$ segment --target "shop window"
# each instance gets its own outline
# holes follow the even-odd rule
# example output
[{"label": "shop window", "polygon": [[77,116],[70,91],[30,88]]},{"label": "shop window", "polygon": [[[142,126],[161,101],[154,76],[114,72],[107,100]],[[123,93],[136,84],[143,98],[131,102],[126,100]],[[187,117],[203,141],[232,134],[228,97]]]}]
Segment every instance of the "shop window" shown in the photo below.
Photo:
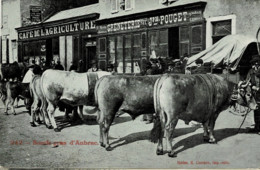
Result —
[{"label": "shop window", "polygon": [[191,26],[191,55],[194,55],[202,51],[202,25],[194,25],[196,26]]},{"label": "shop window", "polygon": [[125,73],[130,73],[132,72],[132,68],[131,53],[131,33],[130,35],[126,35],[124,36],[125,40],[124,46],[125,52],[125,56],[124,54],[125,58]]},{"label": "shop window", "polygon": [[133,59],[135,60],[139,60],[141,57],[141,46],[140,39],[141,41],[140,34],[134,34],[133,39]]},{"label": "shop window", "polygon": [[157,31],[153,31],[149,32],[150,48],[149,52],[150,50],[150,58],[156,58],[159,50],[158,51],[158,46],[159,32]]},{"label": "shop window", "polygon": [[115,37],[109,37],[108,42],[109,40],[109,47],[108,62],[110,64],[115,64],[115,46],[116,40],[115,42]]},{"label": "shop window", "polygon": [[162,30],[158,31],[153,31],[149,32],[150,42],[150,58],[157,58],[159,57],[164,58],[168,57],[168,30]]},{"label": "shop window", "polygon": [[231,20],[224,20],[226,21],[222,21],[214,22],[212,23],[213,29],[213,34],[212,38],[213,40],[213,44],[215,43],[224,37],[231,34]]},{"label": "shop window", "polygon": [[168,57],[168,30],[162,30],[160,31],[159,44],[159,52],[158,56],[159,55],[158,57],[164,58]]},{"label": "shop window", "polygon": [[124,72],[123,67],[123,36],[121,35],[122,36],[118,36],[117,39],[117,49],[116,47],[117,51],[117,71],[118,73],[122,73]]},{"label": "shop window", "polygon": [[118,0],[110,0],[111,4],[111,13],[115,13],[119,11],[118,8],[119,7]]},{"label": "shop window", "polygon": [[78,36],[74,36],[73,39],[73,54],[72,52],[73,56],[73,61],[74,63],[78,63],[79,59],[80,61],[79,52],[79,37]]},{"label": "shop window", "polygon": [[180,55],[181,57],[185,55],[183,54],[187,55],[185,54],[189,55],[189,42],[190,44],[189,40],[190,36],[189,31],[189,27],[185,27],[187,26],[183,27],[180,27],[179,31],[180,33],[179,32],[180,41],[179,46],[180,44]]}]

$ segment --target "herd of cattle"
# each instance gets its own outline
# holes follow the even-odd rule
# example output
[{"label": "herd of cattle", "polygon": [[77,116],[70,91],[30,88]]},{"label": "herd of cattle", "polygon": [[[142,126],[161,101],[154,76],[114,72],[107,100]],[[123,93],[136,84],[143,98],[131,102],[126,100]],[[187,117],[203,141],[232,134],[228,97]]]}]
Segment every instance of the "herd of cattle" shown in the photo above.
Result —
[{"label": "herd of cattle", "polygon": [[202,123],[204,128],[204,140],[211,143],[216,143],[213,133],[215,122],[220,112],[237,103],[253,110],[257,109],[257,105],[254,98],[254,93],[249,82],[241,82],[236,84],[214,74],[196,74],[192,75],[178,74],[148,75],[144,76],[118,75],[113,75],[109,72],[104,71],[80,73],[48,69],[41,75],[35,75],[29,84],[23,84],[19,81],[4,81],[4,76],[1,76],[0,89],[1,98],[6,105],[5,113],[7,114],[9,103],[14,114],[13,101],[21,95],[25,100],[32,100],[29,105],[31,108],[30,117],[31,125],[36,126],[35,121],[41,118],[48,128],[54,128],[55,133],[61,130],[55,123],[54,114],[59,102],[63,102],[73,107],[78,106],[79,116],[83,121],[83,106],[93,106],[92,112],[97,113],[97,119],[100,129],[100,145],[111,151],[108,138],[109,129],[117,113],[127,112],[133,119],[142,114],[151,114],[155,113],[154,120],[154,126],[151,132],[151,142],[158,142],[156,154],[159,155],[164,154],[163,146],[162,142],[165,134],[167,146],[166,151],[171,158],[177,156],[172,148],[172,134],[176,126],[179,119],[184,120],[186,124],[193,120]]}]

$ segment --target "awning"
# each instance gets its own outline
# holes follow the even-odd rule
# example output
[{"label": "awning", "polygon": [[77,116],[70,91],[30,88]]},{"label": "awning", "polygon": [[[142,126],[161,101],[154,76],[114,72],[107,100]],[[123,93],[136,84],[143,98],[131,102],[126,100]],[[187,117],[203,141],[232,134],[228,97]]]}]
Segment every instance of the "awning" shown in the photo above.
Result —
[{"label": "awning", "polygon": [[[195,66],[195,61],[200,58],[204,61],[204,63],[210,62],[215,66],[217,66],[221,64],[226,64],[230,66],[231,66],[232,71],[236,69],[239,63],[242,58],[245,51],[249,45],[254,45],[254,51],[257,51],[256,46],[257,42],[256,38],[243,35],[229,35],[223,38],[215,44],[203,51],[189,58],[186,67],[190,67]],[[251,57],[252,56],[247,56],[245,57],[250,57],[248,59],[249,61]]]}]

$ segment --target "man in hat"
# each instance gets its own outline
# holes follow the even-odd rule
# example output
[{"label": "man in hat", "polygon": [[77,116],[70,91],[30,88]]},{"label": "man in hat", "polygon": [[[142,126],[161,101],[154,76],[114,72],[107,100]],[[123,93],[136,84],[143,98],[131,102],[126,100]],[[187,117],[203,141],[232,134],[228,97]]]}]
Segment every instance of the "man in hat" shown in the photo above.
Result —
[{"label": "man in hat", "polygon": [[[249,71],[246,78],[247,82],[249,79],[252,85],[252,89],[259,91],[256,93],[259,93],[260,81],[259,70],[260,72],[260,55],[253,55],[251,60],[250,63],[252,67]],[[260,109],[254,111],[254,116],[255,126],[253,130],[251,131],[258,133],[260,136]],[[259,102],[260,100],[260,99],[256,98],[257,102]],[[257,94],[256,97],[258,96]]]},{"label": "man in hat", "polygon": [[198,58],[195,62],[197,66],[195,70],[192,71],[193,74],[203,74],[207,73],[207,72],[203,64],[205,62],[203,60],[199,58],[199,60]]},{"label": "man in hat", "polygon": [[102,70],[98,68],[95,60],[92,60],[91,62],[92,66],[89,70],[88,68],[88,72],[93,72],[100,71]]},{"label": "man in hat", "polygon": [[64,70],[64,68],[61,64],[60,60],[58,60],[56,65],[55,65],[54,69],[59,70]]}]

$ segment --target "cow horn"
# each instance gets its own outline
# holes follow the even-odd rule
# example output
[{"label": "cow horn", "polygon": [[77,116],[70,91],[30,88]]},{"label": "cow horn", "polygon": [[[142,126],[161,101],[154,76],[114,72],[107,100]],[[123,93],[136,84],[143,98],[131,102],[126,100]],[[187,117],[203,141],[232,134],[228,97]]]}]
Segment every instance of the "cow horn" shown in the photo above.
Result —
[{"label": "cow horn", "polygon": [[241,87],[243,88],[247,87],[250,81],[250,78],[245,84],[241,83]]}]

